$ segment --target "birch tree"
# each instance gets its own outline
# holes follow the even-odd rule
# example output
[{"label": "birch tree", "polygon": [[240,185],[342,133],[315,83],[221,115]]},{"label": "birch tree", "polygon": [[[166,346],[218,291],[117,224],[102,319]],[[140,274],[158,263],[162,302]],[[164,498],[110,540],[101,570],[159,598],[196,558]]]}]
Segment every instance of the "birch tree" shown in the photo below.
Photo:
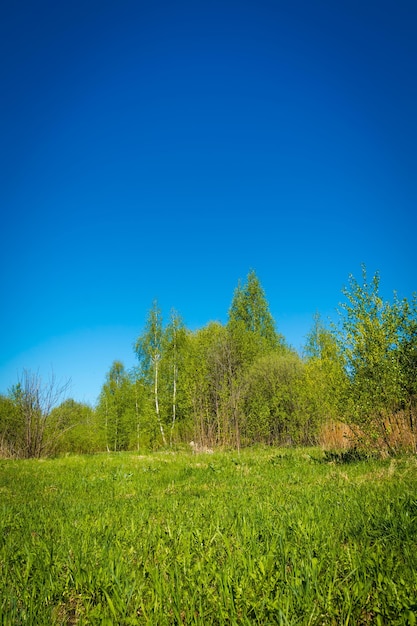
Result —
[{"label": "birch tree", "polygon": [[163,355],[164,341],[164,333],[162,316],[161,311],[156,300],[155,300],[149,312],[143,333],[138,338],[134,347],[135,352],[139,361],[141,374],[151,382],[153,389],[154,407],[156,420],[164,446],[168,445],[167,444],[163,421],[161,415],[160,407],[159,384],[161,360]]},{"label": "birch tree", "polygon": [[164,355],[166,362],[165,370],[167,379],[166,381],[171,397],[170,441],[172,447],[174,430],[177,422],[178,414],[178,407],[179,381],[180,372],[184,359],[184,352],[186,341],[186,330],[183,322],[179,314],[173,309],[171,312],[170,321],[164,333]]}]

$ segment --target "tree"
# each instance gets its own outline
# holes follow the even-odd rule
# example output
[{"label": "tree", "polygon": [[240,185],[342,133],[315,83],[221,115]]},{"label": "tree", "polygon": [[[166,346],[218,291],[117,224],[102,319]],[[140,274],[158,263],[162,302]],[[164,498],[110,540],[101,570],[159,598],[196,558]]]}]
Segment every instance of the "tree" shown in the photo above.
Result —
[{"label": "tree", "polygon": [[163,329],[162,314],[155,299],[149,312],[144,331],[138,338],[134,348],[139,361],[141,374],[146,378],[152,380],[156,421],[158,425],[164,446],[168,445],[167,444],[163,422],[161,417],[159,391],[159,384],[160,364],[163,353],[164,330]]},{"label": "tree", "polygon": [[304,389],[306,408],[312,419],[321,424],[341,418],[346,411],[346,392],[348,380],[346,374],[344,363],[335,333],[324,326],[319,314],[314,317],[313,327],[307,337],[304,349],[305,374]]},{"label": "tree", "polygon": [[379,293],[380,278],[377,272],[369,284],[367,280],[366,268],[362,265],[362,284],[358,283],[351,275],[349,279],[349,288],[342,290],[347,300],[341,306],[341,327],[339,337],[339,344],[343,355],[346,371],[349,381],[349,396],[346,400],[351,401],[351,422],[358,427],[369,442],[377,443],[382,440],[389,451],[393,452],[390,440],[390,420],[401,404],[403,393],[403,372],[399,350],[402,331],[401,316],[397,307],[383,301]]},{"label": "tree", "polygon": [[402,384],[403,388],[402,401],[402,408],[408,409],[410,418],[410,426],[414,432],[416,429],[415,418],[414,414],[416,409],[417,399],[417,294],[414,294],[410,303],[405,297],[401,302],[395,296],[394,307],[394,311],[397,318],[398,338],[397,353],[402,375]]},{"label": "tree", "polygon": [[245,417],[243,431],[246,442],[258,441],[268,444],[277,444],[312,443],[317,433],[315,429],[311,424],[303,403],[304,367],[300,358],[294,353],[279,354],[275,352],[261,357],[254,362],[246,374],[246,384],[243,401],[243,408]]},{"label": "tree", "polygon": [[135,431],[135,447],[138,453],[143,442],[143,437],[141,437],[144,424],[143,418],[146,413],[146,388],[143,381],[137,375],[136,371],[134,370],[131,375],[134,399]]},{"label": "tree", "polygon": [[243,286],[239,283],[234,295],[229,312],[229,317],[227,327],[227,340],[223,348],[223,367],[227,375],[225,379],[225,388],[229,413],[232,417],[232,422],[236,437],[236,443],[240,446],[240,423],[245,420],[245,416],[242,412],[242,404],[245,388],[248,384],[248,370],[261,358],[273,353],[284,355],[288,350],[283,337],[277,333],[274,320],[270,312],[265,293],[255,272],[251,271],[247,277],[247,281]]},{"label": "tree", "polygon": [[228,418],[224,410],[225,404],[225,368],[222,363],[222,357],[223,347],[227,340],[227,329],[218,322],[211,322],[205,327],[190,334],[188,338],[188,352],[185,364],[185,374],[187,383],[185,391],[186,400],[193,422],[192,438],[204,446],[211,446],[221,443],[225,443],[226,437]]},{"label": "tree", "polygon": [[394,359],[398,364],[399,370],[399,384],[401,388],[399,406],[399,410],[396,416],[396,429],[399,441],[398,446],[412,447],[415,452],[417,448],[417,297],[415,293],[410,302],[405,298],[400,301],[394,293],[394,301],[391,307],[392,315],[396,329],[397,341],[393,347]]},{"label": "tree", "polygon": [[208,354],[209,374],[211,382],[212,397],[215,402],[218,428],[217,434],[218,442],[224,445],[235,445],[240,450],[240,401],[242,389],[243,369],[236,343],[233,336],[228,327],[225,327],[215,343],[211,346]]},{"label": "tree", "polygon": [[107,450],[118,451],[128,449],[131,435],[135,424],[135,409],[134,405],[132,384],[123,364],[119,361],[114,361],[106,377],[106,381],[102,389],[97,410],[101,418]]},{"label": "tree", "polygon": [[[189,356],[187,363],[188,399],[191,413],[194,419],[194,431],[192,436],[200,445],[207,446],[219,445],[240,447],[240,422],[241,398],[244,381],[243,374],[247,365],[242,360],[242,352],[236,340],[237,335],[231,332],[230,328],[217,322],[211,322],[207,326],[192,334],[189,339]],[[250,339],[255,336],[250,332]]]},{"label": "tree", "polygon": [[19,456],[21,449],[23,438],[23,422],[21,418],[19,410],[12,398],[4,395],[0,395],[0,456],[5,456],[10,457]]},{"label": "tree", "polygon": [[77,402],[73,399],[69,398],[51,411],[50,422],[47,430],[54,429],[59,425],[59,429],[60,433],[55,442],[54,447],[54,453],[76,453],[80,454],[96,452],[99,448],[99,443],[96,433],[95,413],[92,407],[83,403]]},{"label": "tree", "polygon": [[172,309],[169,323],[164,333],[164,353],[166,364],[168,388],[170,388],[172,401],[171,406],[170,444],[172,447],[174,429],[176,424],[178,415],[177,411],[178,405],[178,399],[179,385],[180,375],[182,372],[182,367],[184,360],[184,352],[187,340],[187,333],[183,321],[176,311]]},{"label": "tree", "polygon": [[53,408],[57,406],[67,392],[70,382],[58,383],[53,373],[45,384],[38,373],[33,373],[28,370],[23,370],[16,385],[12,388],[9,396],[16,408],[18,429],[21,434],[20,438],[16,443],[17,454],[26,458],[39,458],[53,449],[55,443],[63,428],[62,419],[56,419],[52,425],[51,415]]},{"label": "tree", "polygon": [[241,323],[245,330],[260,338],[262,338],[269,349],[276,349],[284,345],[283,337],[277,333],[274,320],[269,310],[269,306],[266,298],[265,293],[255,272],[252,270],[247,277],[247,281],[243,286],[239,283],[235,291],[229,312],[229,327],[233,328],[237,324]]},{"label": "tree", "polygon": [[[188,335],[187,344],[187,355],[184,361],[187,383],[184,396],[188,404],[188,414],[193,415],[193,439],[198,441],[200,445],[234,445],[240,448],[240,425],[244,417],[242,413],[242,399],[247,382],[246,373],[254,361],[261,356],[274,352],[284,353],[288,350],[282,337],[276,332],[275,327],[264,292],[255,273],[251,271],[245,285],[238,285],[230,307],[228,323],[225,327],[219,323],[210,323],[206,327]],[[162,369],[166,360],[166,355],[162,360]]]}]

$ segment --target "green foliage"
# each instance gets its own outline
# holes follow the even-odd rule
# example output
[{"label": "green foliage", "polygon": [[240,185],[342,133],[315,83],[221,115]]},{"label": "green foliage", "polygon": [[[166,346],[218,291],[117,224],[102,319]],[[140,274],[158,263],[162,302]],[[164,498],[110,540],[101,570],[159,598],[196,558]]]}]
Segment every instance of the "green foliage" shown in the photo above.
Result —
[{"label": "green foliage", "polygon": [[303,390],[305,399],[305,409],[316,424],[323,424],[327,421],[334,420],[343,417],[346,412],[346,403],[348,379],[344,365],[344,361],[339,347],[335,333],[324,326],[319,315],[315,315],[313,327],[307,337],[304,351],[305,373]]},{"label": "green foliage", "polygon": [[367,452],[361,449],[354,446],[345,450],[335,451],[337,450],[324,450],[324,457],[323,461],[328,462],[340,464],[344,464],[368,460],[373,458],[372,453]]},{"label": "green foliage", "polygon": [[182,420],[187,413],[186,396],[187,382],[184,377],[186,356],[188,348],[188,334],[183,322],[178,313],[172,310],[168,325],[164,326],[161,312],[156,301],[149,312],[143,333],[138,338],[135,345],[135,350],[139,363],[137,374],[138,379],[142,382],[148,394],[148,400],[153,402],[154,410],[154,417],[163,445],[167,445],[166,429],[169,425],[170,432],[169,441],[172,447],[175,430],[178,420]]},{"label": "green foliage", "polygon": [[415,332],[417,321],[415,303],[410,306],[405,299],[402,303],[395,300],[393,304],[383,301],[379,294],[379,275],[375,274],[371,282],[367,282],[366,270],[363,265],[362,285],[350,276],[349,289],[344,290],[347,301],[341,305],[341,328],[339,343],[344,359],[349,382],[348,397],[351,421],[358,426],[368,442],[380,445],[381,439],[390,452],[394,452],[390,438],[390,419],[405,404],[410,402],[415,390],[413,379],[415,363],[416,345]]},{"label": "green foliage", "polygon": [[199,446],[235,448],[256,443],[281,444],[313,444],[339,420],[349,425],[349,433],[364,450],[380,449],[393,454],[409,449],[417,450],[417,295],[409,302],[394,295],[393,302],[384,302],[379,295],[379,274],[368,283],[364,266],[361,283],[350,277],[349,288],[344,290],[346,301],[341,305],[339,326],[327,328],[317,314],[307,339],[302,359],[290,348],[277,330],[263,289],[254,271],[250,271],[244,284],[238,284],[231,303],[227,324],[212,322],[195,331],[188,330],[177,312],[172,311],[168,323],[164,323],[157,301],[153,301],[142,332],[133,345],[139,364],[131,374],[125,371],[123,364],[114,362],[105,380],[96,411],[70,400],[60,404],[60,389],[54,383],[43,385],[39,378],[28,373],[14,386],[8,397],[0,397],[0,451],[3,456],[38,457],[53,453],[159,449],[193,440]]},{"label": "green foliage", "polygon": [[371,460],[345,464],[319,463],[317,450],[258,449],[234,454],[193,455],[159,453],[147,457],[124,453],[35,461],[0,461],[0,564],[0,613],[3,624],[110,624],[133,625],[280,624],[293,625],[350,624],[414,624],[417,611],[417,552],[414,545],[417,531],[417,468],[413,458],[388,461]]},{"label": "green foliage", "polygon": [[20,417],[20,413],[17,404],[12,397],[0,395],[0,456],[19,456],[21,451],[24,432],[23,423]]},{"label": "green foliage", "polygon": [[399,302],[396,296],[393,307],[397,322],[397,353],[399,364],[402,374],[401,382],[403,387],[402,399],[403,407],[411,410],[417,403],[417,294],[414,295],[410,303],[405,299]]},{"label": "green foliage", "polygon": [[18,383],[11,388],[7,399],[3,399],[0,409],[0,433],[2,445],[8,455],[27,458],[38,458],[51,452],[62,429],[60,423],[51,419],[52,410],[59,404],[66,392],[70,381],[64,384],[58,383],[52,373],[47,382],[43,382],[39,374],[24,369],[19,378]]},{"label": "green foliage", "polygon": [[91,406],[76,401],[72,399],[67,399],[57,407],[51,411],[50,423],[49,427],[54,431],[59,433],[55,440],[53,451],[56,454],[73,453],[79,454],[97,452],[100,448],[100,441],[97,435],[97,429],[96,416],[95,412]]},{"label": "green foliage", "polygon": [[367,282],[366,272],[363,268],[363,285],[359,284],[352,276],[350,280],[350,291],[345,290],[344,294],[349,302],[341,305],[345,315],[343,321],[344,336],[343,351],[358,411],[360,417],[367,416],[373,412],[387,408],[393,410],[400,400],[401,392],[399,362],[396,354],[397,342],[397,317],[389,303],[384,303],[379,295],[379,277],[376,273],[370,285]]},{"label": "green foliage", "polygon": [[316,425],[306,410],[305,395],[305,368],[303,362],[296,354],[288,352],[287,354],[272,353],[256,360],[247,372],[246,385],[243,402],[243,412],[245,420],[242,430],[247,441],[260,441],[270,444],[291,444],[310,443],[314,442],[317,434]]},{"label": "green foliage", "polygon": [[272,353],[282,355],[288,351],[281,337],[276,333],[266,298],[258,280],[253,272],[248,277],[248,284],[243,288],[239,286],[236,291],[229,314],[229,319],[226,327],[214,322],[195,334],[192,339],[193,355],[189,363],[191,378],[193,382],[191,399],[194,417],[194,438],[204,444],[240,447],[241,437],[241,428],[245,429],[244,439],[248,441],[247,417],[244,412],[245,397],[248,384],[248,372],[257,360]]},{"label": "green foliage", "polygon": [[170,444],[172,447],[173,441],[174,433],[178,420],[183,420],[187,414],[187,410],[185,402],[185,392],[187,385],[187,381],[185,375],[185,363],[188,346],[188,334],[182,319],[176,311],[172,310],[169,323],[166,328],[164,334],[164,352],[161,373],[161,377],[164,383],[166,403],[167,407],[165,413],[167,420],[170,425]]},{"label": "green foliage", "polygon": [[143,333],[137,338],[134,349],[138,359],[141,374],[153,383],[155,376],[155,370],[162,356],[163,350],[163,335],[164,335],[162,314],[160,309],[156,300],[153,303],[148,315]]},{"label": "green foliage", "polygon": [[210,445],[222,441],[223,423],[221,400],[223,394],[224,374],[220,357],[226,340],[227,331],[220,323],[212,322],[203,328],[190,334],[185,369],[185,376],[187,381],[186,398],[192,420],[192,428],[191,432],[192,438],[205,444],[210,443]]},{"label": "green foliage", "polygon": [[122,363],[116,360],[111,367],[101,393],[97,410],[101,425],[101,429],[105,440],[106,448],[113,451],[124,450],[128,449],[132,433],[135,429],[135,418],[134,391],[132,383]]},{"label": "green foliage", "polygon": [[259,338],[262,338],[270,349],[275,349],[285,344],[284,343],[283,337],[276,332],[274,320],[270,312],[265,293],[255,272],[251,271],[247,277],[247,282],[242,286],[240,283],[236,289],[229,312],[229,326],[233,327],[237,323],[242,323],[243,328]]},{"label": "green foliage", "polygon": [[335,362],[340,360],[340,356],[336,338],[333,332],[327,328],[322,321],[320,315],[317,313],[314,317],[313,326],[310,332],[307,336],[304,351],[304,356],[308,361],[315,360]]}]

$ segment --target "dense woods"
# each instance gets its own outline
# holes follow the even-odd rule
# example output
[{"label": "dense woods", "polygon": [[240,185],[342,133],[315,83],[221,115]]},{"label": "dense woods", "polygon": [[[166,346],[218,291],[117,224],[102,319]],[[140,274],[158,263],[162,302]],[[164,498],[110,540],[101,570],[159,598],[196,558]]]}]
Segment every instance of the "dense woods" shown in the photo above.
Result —
[{"label": "dense woods", "polygon": [[364,452],[377,451],[392,455],[407,450],[416,451],[417,435],[417,299],[399,299],[394,293],[392,301],[384,301],[380,294],[378,273],[369,282],[363,266],[360,282],[351,276],[335,321],[325,324],[318,314],[314,319],[302,353],[298,354],[279,332],[260,281],[253,270],[236,288],[228,313],[227,323],[211,322],[196,331],[188,329],[178,312],[172,310],[166,319],[155,300],[148,313],[141,333],[131,344],[137,358],[137,366],[129,372],[119,360],[111,364],[95,408],[65,398],[65,388],[59,386],[53,378],[45,383],[36,373],[24,372],[8,394],[0,397],[0,448],[3,456],[38,457],[51,454],[130,450],[141,451],[196,442],[200,446],[238,449],[257,443],[268,445],[322,445]]}]

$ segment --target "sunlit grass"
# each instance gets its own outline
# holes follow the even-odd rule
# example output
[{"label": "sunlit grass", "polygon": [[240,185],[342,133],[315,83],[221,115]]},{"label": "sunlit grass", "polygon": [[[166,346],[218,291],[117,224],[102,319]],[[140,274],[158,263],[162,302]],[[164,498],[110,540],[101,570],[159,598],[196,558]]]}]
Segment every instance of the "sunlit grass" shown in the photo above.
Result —
[{"label": "sunlit grass", "polygon": [[369,624],[414,624],[417,611],[417,465],[414,458],[360,462],[342,465],[322,462],[320,451],[258,449],[241,453],[216,453],[212,455],[164,454],[140,457],[133,454],[116,454],[37,461],[1,461],[0,466],[1,547],[0,552],[0,609],[2,624]]}]

